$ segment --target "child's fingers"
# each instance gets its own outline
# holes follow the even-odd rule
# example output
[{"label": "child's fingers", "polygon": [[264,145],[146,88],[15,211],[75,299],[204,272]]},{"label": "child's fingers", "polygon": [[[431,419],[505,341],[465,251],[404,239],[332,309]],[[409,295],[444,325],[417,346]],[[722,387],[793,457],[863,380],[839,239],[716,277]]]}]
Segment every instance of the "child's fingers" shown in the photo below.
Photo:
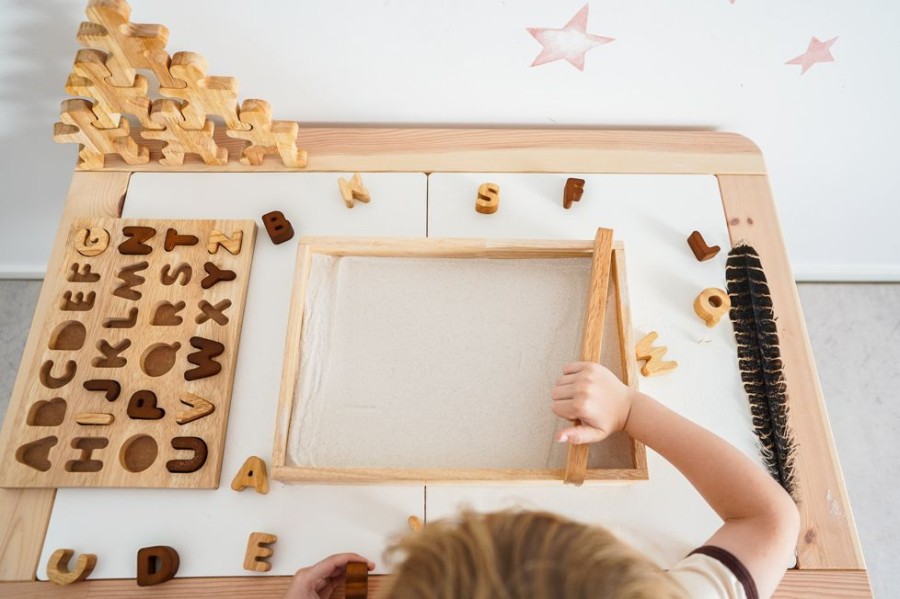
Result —
[{"label": "child's fingers", "polygon": [[574,362],[567,364],[563,367],[563,374],[566,375],[576,374],[592,363],[588,362]]},{"label": "child's fingers", "polygon": [[586,425],[579,425],[564,429],[557,434],[557,442],[567,442],[571,444],[580,444],[595,443],[601,441],[608,436],[608,432]]},{"label": "child's fingers", "polygon": [[577,418],[576,411],[573,400],[559,400],[553,402],[551,405],[551,411],[558,416],[569,420],[573,420]]},{"label": "child's fingers", "polygon": [[562,385],[571,384],[578,380],[577,374],[569,374],[567,375],[563,375],[558,378],[555,383],[558,386]]},{"label": "child's fingers", "polygon": [[551,399],[555,401],[564,400],[569,400],[574,398],[575,390],[575,386],[571,383],[566,385],[556,385],[551,391]]}]

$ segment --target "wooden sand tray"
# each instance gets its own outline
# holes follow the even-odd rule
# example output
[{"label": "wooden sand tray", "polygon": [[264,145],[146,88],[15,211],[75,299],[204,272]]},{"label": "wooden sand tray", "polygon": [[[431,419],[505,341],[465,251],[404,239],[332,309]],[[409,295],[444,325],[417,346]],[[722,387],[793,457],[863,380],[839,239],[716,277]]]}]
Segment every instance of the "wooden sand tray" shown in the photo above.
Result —
[{"label": "wooden sand tray", "polygon": [[[611,231],[601,229],[597,242],[500,241],[455,239],[380,239],[302,238],[298,248],[295,285],[287,336],[273,452],[273,477],[284,481],[412,483],[496,482],[551,482],[563,479],[563,454],[573,482],[647,479],[645,446],[621,434],[593,447],[596,459],[588,463],[586,447],[557,446],[553,441],[553,429],[560,421],[549,413],[549,391],[540,384],[552,380],[544,363],[557,358],[549,348],[568,323],[574,334],[554,371],[578,357],[578,340],[583,340],[582,358],[599,361],[604,318],[608,321],[606,364],[630,386],[636,389],[636,373],[622,244],[611,247]],[[538,287],[561,287],[553,292],[587,301],[584,314],[540,312],[519,317],[525,298],[539,304],[537,287],[520,290],[522,278],[539,278]],[[489,289],[484,277],[500,279],[507,267],[537,270],[535,275],[517,274]],[[509,352],[515,353],[512,366],[504,361],[506,351],[480,346],[511,337]],[[580,265],[583,287],[567,288],[564,268],[576,269]],[[548,320],[547,335],[525,343],[515,330],[537,331]],[[613,279],[607,290],[590,280],[594,273]],[[348,283],[355,277],[378,278],[374,285]],[[438,320],[445,320],[451,340],[442,335]],[[397,290],[379,296],[378,285]],[[543,456],[555,453],[557,466]],[[492,270],[481,275],[477,264]],[[416,338],[415,330],[426,330],[421,339]],[[444,350],[455,343],[462,351]],[[334,314],[321,318],[334,305]],[[388,337],[400,335],[395,344]]]},{"label": "wooden sand tray", "polygon": [[218,484],[256,226],[253,221],[170,221],[79,218],[73,221],[66,238],[65,256],[48,271],[44,289],[51,289],[56,301],[35,315],[34,332],[40,335],[42,350],[23,363],[27,383],[15,388],[0,440],[0,485],[7,487],[149,487],[216,488]]}]

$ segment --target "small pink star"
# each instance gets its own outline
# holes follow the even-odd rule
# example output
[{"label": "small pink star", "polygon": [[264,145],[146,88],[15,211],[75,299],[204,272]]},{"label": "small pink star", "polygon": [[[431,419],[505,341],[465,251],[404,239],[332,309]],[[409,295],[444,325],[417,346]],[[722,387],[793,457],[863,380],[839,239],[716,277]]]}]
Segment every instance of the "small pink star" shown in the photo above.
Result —
[{"label": "small pink star", "polygon": [[564,59],[580,70],[584,71],[584,61],[586,52],[598,46],[614,41],[615,39],[586,33],[586,28],[589,9],[587,4],[561,29],[539,28],[528,28],[527,31],[542,44],[543,48],[532,64],[532,67],[558,60]]},{"label": "small pink star", "polygon": [[835,37],[827,41],[822,42],[814,36],[810,42],[806,52],[786,62],[785,64],[794,64],[802,66],[801,75],[811,68],[815,64],[821,62],[831,62],[835,60],[830,51],[831,46],[839,37]]}]

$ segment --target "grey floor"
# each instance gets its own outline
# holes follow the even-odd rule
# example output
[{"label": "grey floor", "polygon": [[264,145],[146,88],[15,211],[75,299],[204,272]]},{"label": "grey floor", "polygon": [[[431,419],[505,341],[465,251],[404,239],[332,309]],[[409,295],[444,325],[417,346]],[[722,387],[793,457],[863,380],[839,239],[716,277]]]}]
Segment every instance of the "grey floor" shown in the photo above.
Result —
[{"label": "grey floor", "polygon": [[[900,413],[896,390],[900,383],[900,310],[900,285],[864,284],[801,284],[800,293],[835,439],[876,597],[900,596],[900,570],[893,567],[900,548]],[[0,281],[0,422],[5,413],[40,287],[38,281]]]}]

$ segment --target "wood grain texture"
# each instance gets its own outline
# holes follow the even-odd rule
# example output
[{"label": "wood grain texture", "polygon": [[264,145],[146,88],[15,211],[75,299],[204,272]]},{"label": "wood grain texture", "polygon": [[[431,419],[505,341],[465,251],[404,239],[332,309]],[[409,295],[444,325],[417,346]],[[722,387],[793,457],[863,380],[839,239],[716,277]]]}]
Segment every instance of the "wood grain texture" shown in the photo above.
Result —
[{"label": "wood grain texture", "polygon": [[[32,580],[35,575],[55,495],[55,489],[0,489],[0,529],[0,580]],[[72,220],[77,217],[117,217],[120,212],[120,204],[124,197],[130,175],[126,172],[110,173],[74,173],[72,178],[57,235],[49,259],[49,269],[59,264],[65,251]],[[57,301],[55,283],[45,280],[40,293],[22,356],[22,365],[33,361],[38,351],[41,319],[51,303]],[[27,383],[25,376],[17,376],[11,396],[23,394]]]},{"label": "wood grain texture", "polygon": [[[582,336],[580,360],[586,362],[599,362],[605,321],[609,283],[612,266],[613,240],[613,233],[611,229],[599,228],[594,239],[591,270]],[[566,465],[563,479],[566,484],[583,485],[588,464],[590,444],[570,444],[567,449]],[[576,419],[573,423],[576,427],[582,423]],[[628,351],[624,346],[620,346],[622,353]]]},{"label": "wood grain texture", "polygon": [[[187,596],[198,599],[219,599],[223,597],[240,597],[250,599],[277,599],[283,597],[291,581],[290,576],[255,576],[249,577],[191,578],[176,578],[153,589],[154,599],[181,599]],[[867,599],[873,596],[865,570],[789,570],[774,594],[772,599]],[[0,598],[34,599],[56,598],[61,599],[117,599],[136,594],[137,589],[134,580],[89,580],[77,584],[59,588],[45,582],[16,582],[0,583]],[[390,579],[388,575],[370,575],[368,579],[369,596],[376,599],[382,596]],[[331,594],[331,599],[345,599],[344,588],[342,584]]]},{"label": "wood grain texture", "polygon": [[[622,350],[621,355],[622,360],[621,369],[623,376],[623,382],[632,389],[638,390],[638,381],[637,366],[633,351],[634,345],[630,303],[625,299],[629,297],[626,267],[625,250],[617,244],[613,251],[612,270],[612,281],[614,285],[617,301],[617,332],[619,339],[619,346]],[[648,471],[646,455],[646,446],[637,439],[632,438],[633,454],[633,467],[644,472],[644,476],[648,478]]]},{"label": "wood grain texture", "polygon": [[[89,310],[67,311],[51,304],[35,328],[43,345],[31,362],[23,362],[20,373],[27,383],[12,396],[0,439],[0,482],[7,487],[49,487],[72,486],[216,488],[218,483],[243,311],[256,228],[254,221],[166,221],[75,218],[69,231],[67,252],[46,277],[49,284],[56,286],[56,294],[76,292],[94,298]],[[162,265],[191,263],[196,272],[207,259],[232,268],[240,274],[239,281],[204,291],[195,279],[188,285],[166,285],[159,281]],[[196,314],[201,297],[217,302],[227,299],[234,302],[227,325],[185,317],[181,326],[155,326],[150,319],[160,306],[178,301]],[[168,226],[203,239],[216,239],[220,230],[236,238],[243,229],[247,237],[242,250],[225,251],[216,246],[211,257],[205,245],[180,246],[167,253],[163,248],[163,232]],[[168,458],[183,458],[170,441],[181,436],[203,437],[209,449],[209,462],[195,472],[173,474],[164,467]],[[68,403],[64,421],[25,425],[33,403],[58,395]],[[105,252],[88,258],[79,253],[74,241],[87,229],[108,230],[113,240]],[[182,391],[210,400],[218,408],[188,422],[177,422]],[[121,397],[98,407],[97,392],[84,389],[84,382],[108,378],[121,384]],[[97,282],[75,283],[65,280],[71,264],[88,261],[102,278]],[[225,352],[215,363],[196,358],[196,339],[221,340]],[[59,328],[74,324],[90,331],[87,341],[81,335],[78,346],[53,344]],[[141,320],[131,328],[107,328],[102,324],[136,306]],[[16,449],[45,437],[59,440],[31,461]],[[225,373],[195,381],[184,365],[195,360]],[[91,419],[93,426],[85,426],[79,415],[98,411],[114,415],[108,426],[95,426],[104,420]],[[63,361],[78,366],[61,376]],[[50,361],[54,364],[45,377],[38,374]],[[132,443],[137,438],[150,443],[141,445]]]},{"label": "wood grain texture", "polygon": [[833,438],[796,287],[788,259],[768,180],[766,176],[719,176],[719,183],[732,245],[743,243],[751,244],[759,254],[768,282],[776,316],[789,403],[791,412],[789,419],[798,446],[795,461],[801,518],[801,530],[798,545],[798,565],[805,569],[865,569],[864,562]]},{"label": "wood grain texture", "polygon": [[[765,174],[765,165],[760,151],[750,140],[737,134],[703,131],[643,131],[584,129],[497,128],[493,129],[369,127],[303,127],[299,132],[297,145],[308,152],[307,170],[335,172],[470,172],[474,169],[482,172],[613,173],[743,174]],[[108,156],[104,165],[105,170],[150,171],[171,170],[205,172],[289,171],[297,169],[284,166],[279,155],[266,156],[257,167],[236,162],[246,142],[226,136],[224,128],[219,126],[215,133],[215,142],[235,159],[222,166],[205,165],[197,156],[187,156],[181,167],[168,167],[156,163],[161,156],[159,142],[148,143],[133,132],[134,139],[151,148],[150,163],[142,165],[127,165],[117,156]]]},{"label": "wood grain texture", "polygon": [[[563,241],[468,239],[348,238],[304,237],[298,245],[295,279],[287,332],[279,402],[277,411],[272,464],[272,478],[289,482],[337,482],[417,484],[499,482],[507,484],[559,481],[563,477],[564,469],[414,468],[312,468],[290,463],[287,458],[290,424],[295,412],[296,390],[298,384],[307,281],[309,277],[314,253],[341,256],[489,258],[500,259],[593,257],[596,242],[582,241]],[[637,467],[633,469],[587,469],[585,480],[594,482],[609,481],[646,480],[647,474],[643,445],[631,445],[632,450],[642,453],[631,460]],[[612,252],[621,250],[621,244],[612,242],[612,231],[601,229],[602,246],[609,248],[605,258],[599,258],[604,265],[607,282],[611,271]],[[595,340],[590,340],[591,355],[599,359],[599,341],[594,352]],[[617,296],[617,303],[627,304],[626,296]],[[602,316],[594,315],[585,322],[594,323]],[[602,331],[597,324],[588,324],[600,335]],[[630,321],[619,325],[624,329],[631,329]],[[596,302],[605,316],[605,303]],[[630,314],[625,310],[617,313],[620,317]],[[633,361],[633,356],[626,355],[621,359]],[[615,288],[621,293],[628,288],[623,286]],[[623,269],[616,271],[624,275]]]}]

